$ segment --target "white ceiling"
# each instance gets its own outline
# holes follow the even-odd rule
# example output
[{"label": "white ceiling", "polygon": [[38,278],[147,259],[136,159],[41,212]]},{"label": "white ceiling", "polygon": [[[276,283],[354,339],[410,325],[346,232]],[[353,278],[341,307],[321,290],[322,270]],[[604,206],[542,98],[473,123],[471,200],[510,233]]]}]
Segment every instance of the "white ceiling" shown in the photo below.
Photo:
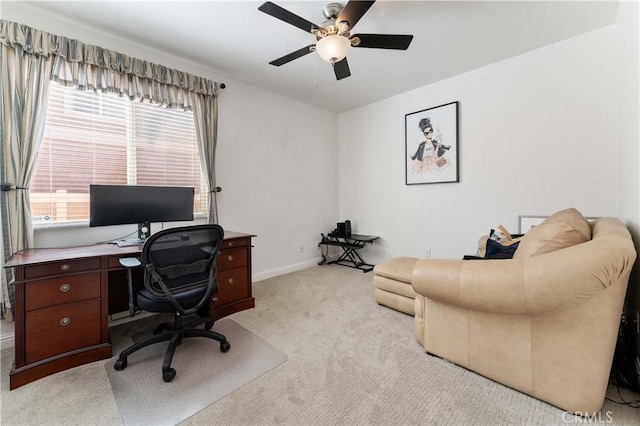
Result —
[{"label": "white ceiling", "polygon": [[[312,35],[257,10],[262,1],[175,1],[56,1],[30,2],[24,7],[35,8],[80,22],[91,28],[118,36],[200,65],[220,75],[255,86],[332,111],[342,112],[445,79],[455,75],[614,23],[617,15],[618,1],[531,1],[392,1],[378,0],[357,24],[351,33],[414,34],[413,42],[407,51],[353,48],[347,56],[352,76],[336,82],[332,67],[314,52],[280,67],[269,65],[270,61],[314,42]],[[273,1],[277,4],[318,25],[323,21],[322,10],[327,1]]]}]

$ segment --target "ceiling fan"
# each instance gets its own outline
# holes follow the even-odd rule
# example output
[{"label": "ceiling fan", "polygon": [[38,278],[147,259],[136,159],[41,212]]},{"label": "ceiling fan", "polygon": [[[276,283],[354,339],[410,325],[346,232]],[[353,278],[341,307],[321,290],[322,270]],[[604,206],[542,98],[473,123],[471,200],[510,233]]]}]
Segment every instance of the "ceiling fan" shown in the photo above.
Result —
[{"label": "ceiling fan", "polygon": [[367,1],[351,0],[344,6],[338,3],[329,3],[323,9],[323,14],[326,20],[320,27],[269,1],[261,5],[258,10],[290,24],[312,34],[316,37],[316,43],[309,45],[270,62],[271,65],[280,66],[314,51],[318,52],[323,59],[331,63],[337,80],[351,76],[346,54],[351,47],[406,50],[413,39],[413,35],[377,34],[358,34],[351,36],[350,31],[376,1]]}]

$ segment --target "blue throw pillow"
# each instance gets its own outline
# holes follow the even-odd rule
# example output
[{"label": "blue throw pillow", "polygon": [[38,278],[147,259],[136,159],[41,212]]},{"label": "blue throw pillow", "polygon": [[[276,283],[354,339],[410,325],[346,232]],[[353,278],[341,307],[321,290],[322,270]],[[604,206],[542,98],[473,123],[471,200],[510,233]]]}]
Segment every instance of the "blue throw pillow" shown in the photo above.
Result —
[{"label": "blue throw pillow", "polygon": [[519,244],[519,241],[510,245],[503,245],[496,241],[488,238],[487,243],[485,258],[490,259],[511,259],[513,256]]}]

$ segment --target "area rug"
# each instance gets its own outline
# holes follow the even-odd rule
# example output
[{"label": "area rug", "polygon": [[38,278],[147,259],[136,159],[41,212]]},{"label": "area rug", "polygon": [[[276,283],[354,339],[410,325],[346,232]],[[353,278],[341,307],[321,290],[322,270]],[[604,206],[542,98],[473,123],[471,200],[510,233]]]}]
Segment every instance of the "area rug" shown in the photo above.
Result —
[{"label": "area rug", "polygon": [[[266,341],[230,319],[223,319],[214,324],[213,330],[226,336],[232,348],[227,352],[222,353],[217,342],[203,338],[187,338],[177,349],[171,366],[178,372],[170,383],[163,382],[161,371],[162,362],[168,342],[151,345],[129,356],[127,367],[121,371],[113,369],[119,350],[125,348],[117,330],[130,332],[132,326],[126,324],[111,330],[114,347],[114,358],[104,364],[124,425],[175,425],[286,361],[286,355]],[[138,330],[132,337],[135,342],[143,335],[150,335],[157,321],[145,321],[149,329],[139,331],[141,321],[134,325]]]}]

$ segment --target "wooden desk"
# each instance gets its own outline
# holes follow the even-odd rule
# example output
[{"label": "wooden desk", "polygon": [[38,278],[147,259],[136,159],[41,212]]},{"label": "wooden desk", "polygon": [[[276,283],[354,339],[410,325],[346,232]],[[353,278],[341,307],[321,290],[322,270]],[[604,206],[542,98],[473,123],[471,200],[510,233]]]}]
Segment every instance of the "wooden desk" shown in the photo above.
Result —
[{"label": "wooden desk", "polygon": [[[126,273],[119,262],[120,258],[139,254],[143,246],[119,247],[113,243],[55,249],[29,249],[16,254],[8,261],[5,267],[15,269],[15,359],[10,375],[10,390],[54,373],[87,363],[112,357],[112,348],[108,332],[108,314],[117,311],[116,294],[126,294]],[[215,320],[241,310],[253,308],[255,304],[251,286],[251,238],[256,235],[225,231],[217,272],[218,291],[215,295],[217,300],[211,301],[210,316]]]}]

